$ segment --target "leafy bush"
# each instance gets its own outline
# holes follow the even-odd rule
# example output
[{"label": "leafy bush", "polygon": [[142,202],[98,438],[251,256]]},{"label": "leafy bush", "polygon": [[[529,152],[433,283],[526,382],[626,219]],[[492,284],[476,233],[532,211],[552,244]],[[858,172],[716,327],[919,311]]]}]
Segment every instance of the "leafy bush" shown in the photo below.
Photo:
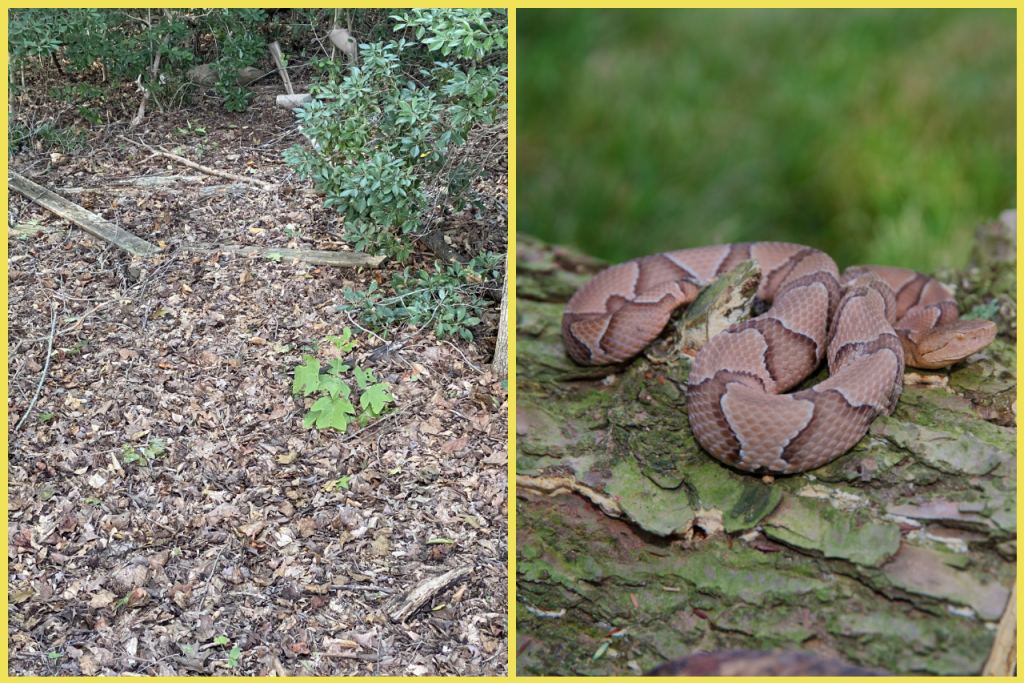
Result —
[{"label": "leafy bush", "polygon": [[[359,251],[387,254],[404,261],[411,252],[407,235],[417,230],[429,205],[446,204],[460,210],[470,179],[453,173],[447,162],[453,150],[462,145],[475,122],[491,125],[507,106],[502,86],[507,79],[507,20],[504,10],[472,9],[414,10],[391,17],[394,32],[414,32],[415,40],[400,39],[360,44],[360,65],[351,67],[344,77],[328,63],[323,79],[311,89],[317,99],[295,111],[313,148],[295,146],[284,155],[302,177],[310,177],[327,196],[326,203],[345,215],[346,238]],[[445,62],[421,63],[435,52],[455,59]]]},{"label": "leafy bush", "polygon": [[[387,404],[395,399],[386,391],[391,385],[376,381],[372,370],[364,370],[358,366],[351,367],[336,359],[330,361],[328,370],[322,375],[319,360],[303,353],[305,363],[294,370],[293,394],[305,396],[318,392],[322,395],[312,405],[304,417],[303,428],[315,426],[319,429],[332,428],[344,433],[350,423],[355,422],[361,427],[367,425],[370,420],[381,416]],[[351,351],[355,345],[351,338],[351,329],[345,328],[341,337],[331,336],[327,337],[343,354]],[[341,377],[351,369],[357,385],[361,391],[358,402],[362,412],[358,413],[351,399],[352,389]]]},{"label": "leafy bush", "polygon": [[220,57],[214,64],[218,74],[218,81],[214,87],[215,93],[224,99],[224,106],[227,111],[241,112],[245,111],[252,96],[251,92],[245,88],[236,84],[238,70],[256,65],[266,55],[267,43],[263,35],[259,33],[260,25],[268,19],[267,13],[261,9],[239,9],[235,10],[221,10],[220,20],[213,33],[221,46]]}]

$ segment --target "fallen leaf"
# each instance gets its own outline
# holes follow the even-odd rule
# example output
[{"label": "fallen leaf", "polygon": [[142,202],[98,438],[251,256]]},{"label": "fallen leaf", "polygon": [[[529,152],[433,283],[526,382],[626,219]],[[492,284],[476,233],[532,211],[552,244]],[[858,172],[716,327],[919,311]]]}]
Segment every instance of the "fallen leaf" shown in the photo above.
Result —
[{"label": "fallen leaf", "polygon": [[441,449],[442,453],[449,454],[456,453],[464,449],[468,445],[469,437],[463,437],[451,440],[442,445]]},{"label": "fallen leaf", "polygon": [[433,416],[427,420],[420,423],[419,430],[421,433],[435,435],[439,434],[441,430],[441,425],[439,419],[435,416]]},{"label": "fallen leaf", "polygon": [[129,595],[127,603],[129,607],[141,606],[148,602],[149,594],[143,587],[135,587]]}]

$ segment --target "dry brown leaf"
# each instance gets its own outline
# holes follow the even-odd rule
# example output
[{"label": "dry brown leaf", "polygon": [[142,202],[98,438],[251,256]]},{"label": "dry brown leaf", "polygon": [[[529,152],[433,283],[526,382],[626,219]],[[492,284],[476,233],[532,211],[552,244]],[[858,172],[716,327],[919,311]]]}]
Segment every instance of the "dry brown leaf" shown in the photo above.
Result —
[{"label": "dry brown leaf", "polygon": [[419,430],[421,433],[435,435],[439,434],[441,430],[440,420],[436,416],[432,416],[427,420],[420,423]]},{"label": "dry brown leaf", "polygon": [[312,518],[306,517],[299,520],[297,524],[299,535],[305,538],[312,536],[316,531],[316,523]]},{"label": "dry brown leaf", "polygon": [[277,462],[281,464],[291,464],[295,462],[298,458],[298,453],[294,451],[290,451],[287,453],[281,453],[276,456]]},{"label": "dry brown leaf", "polygon": [[464,449],[468,445],[469,437],[463,437],[451,440],[442,445],[441,448],[442,453],[451,454],[456,453]]}]

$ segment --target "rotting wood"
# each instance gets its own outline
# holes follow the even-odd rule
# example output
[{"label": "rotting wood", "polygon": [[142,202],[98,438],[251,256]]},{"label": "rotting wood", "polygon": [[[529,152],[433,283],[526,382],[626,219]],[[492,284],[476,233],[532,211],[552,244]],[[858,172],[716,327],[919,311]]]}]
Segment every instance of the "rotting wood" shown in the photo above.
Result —
[{"label": "rotting wood", "polygon": [[[65,187],[57,188],[60,192],[68,194],[83,194],[87,193],[104,194],[129,194],[136,195],[147,192],[157,192],[167,194],[184,194],[197,191],[200,197],[207,197],[222,194],[237,194],[251,190],[251,185],[240,183],[226,185],[204,186],[194,189],[182,189],[164,186],[173,183],[152,182],[146,183],[140,178],[137,186],[115,185],[108,187]],[[325,196],[325,191],[308,188],[293,188],[294,193],[303,196]],[[204,181],[207,176],[199,176]],[[155,182],[163,178],[153,178]]]},{"label": "rotting wood", "polygon": [[982,672],[982,676],[1014,676],[1016,667],[1016,639],[1017,635],[1016,614],[1016,583],[1015,583],[996,632],[995,640],[986,663]]},{"label": "rotting wood", "polygon": [[207,254],[230,253],[245,257],[256,258],[260,257],[278,259],[282,261],[300,261],[315,265],[322,265],[340,267],[361,267],[378,268],[388,256],[382,255],[373,256],[359,252],[350,252],[328,251],[288,249],[272,247],[255,247],[235,245],[230,245],[212,248],[189,244],[183,244],[180,248],[199,253]]},{"label": "rotting wood", "polygon": [[[997,319],[1004,332],[985,353],[947,374],[945,387],[905,388],[897,414],[846,461],[815,472],[815,481],[780,480],[769,486],[709,462],[690,435],[685,410],[688,360],[674,365],[651,352],[613,374],[586,375],[565,356],[560,335],[561,306],[596,268],[590,257],[521,235],[516,246],[521,266],[515,283],[517,335],[517,537],[519,545],[517,599],[568,613],[556,626],[522,608],[516,626],[519,638],[532,640],[517,663],[518,674],[629,675],[625,657],[595,659],[586,624],[647,625],[629,629],[630,653],[640,671],[695,650],[732,648],[739,631],[745,648],[776,648],[780,623],[802,619],[800,643],[814,642],[861,665],[902,674],[978,675],[989,662],[1015,658],[996,648],[986,622],[1000,619],[1009,627],[1016,556],[1016,494],[1007,478],[1015,478],[1014,418],[1008,427],[974,414],[979,401],[1015,387],[1016,308],[1009,296]],[[904,560],[913,554],[914,528],[937,530],[963,528],[966,509],[978,510],[968,523],[981,536],[955,555],[963,564],[947,565],[948,552],[920,548],[909,564],[889,561],[873,568],[870,555],[839,557],[805,543],[811,536],[848,539],[852,528],[883,530],[900,544]],[[997,263],[980,255],[998,250],[977,244],[966,271],[949,271],[948,280],[960,284],[961,311],[1013,291],[1015,248],[1011,241]],[[930,476],[928,505],[918,499],[908,472],[932,470],[929,462],[942,462],[948,437],[985,435],[964,449],[963,467],[970,470],[983,451],[1001,464],[986,475],[966,475],[982,483],[976,506],[960,510],[960,468]],[[582,485],[595,486],[622,511],[617,516],[594,508]],[[908,512],[912,521],[893,532],[880,513]],[[878,552],[880,534],[846,546],[857,553]],[[609,594],[607,586],[638,586],[634,601]],[[786,545],[780,550],[760,540],[766,531]],[[834,505],[850,494],[857,511]],[[750,607],[767,599],[774,608],[766,611]],[[586,547],[586,563],[572,561]]]},{"label": "rotting wood", "polygon": [[278,185],[266,182],[253,178],[249,178],[228,172],[201,165],[186,158],[179,155],[156,148],[139,141],[120,135],[122,139],[145,148],[153,154],[164,156],[184,165],[207,174],[223,177],[257,186],[267,191],[275,191],[281,189]]},{"label": "rotting wood", "polygon": [[8,186],[46,209],[82,228],[85,232],[111,243],[134,255],[147,256],[161,252],[160,248],[126,231],[24,177],[11,170],[8,180]]},{"label": "rotting wood", "polygon": [[445,590],[455,583],[470,576],[473,572],[473,567],[469,564],[450,571],[440,576],[424,580],[409,590],[406,594],[397,596],[385,604],[384,611],[392,621],[398,623],[403,622],[435,595]]}]

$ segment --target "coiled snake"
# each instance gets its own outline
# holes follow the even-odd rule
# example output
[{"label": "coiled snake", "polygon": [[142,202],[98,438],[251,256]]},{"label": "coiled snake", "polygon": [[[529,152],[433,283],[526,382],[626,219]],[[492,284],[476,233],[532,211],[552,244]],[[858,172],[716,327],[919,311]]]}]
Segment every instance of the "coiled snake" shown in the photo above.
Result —
[{"label": "coiled snake", "polygon": [[[852,266],[840,277],[835,261],[819,250],[795,244],[757,242],[681,250],[643,257],[605,269],[580,288],[566,305],[561,332],[570,357],[584,366],[622,363],[638,353],[659,335],[674,310],[693,301],[702,286],[748,259],[758,260],[763,276],[756,296],[772,307],[757,318],[736,324],[711,339],[698,353],[689,377],[688,406],[691,427],[702,446],[722,462],[755,473],[795,473],[820,467],[846,452],[861,439],[876,416],[891,414],[901,393],[904,364],[929,370],[953,364],[988,346],[996,335],[996,324],[983,320],[960,320],[956,302],[948,290],[935,279],[907,269],[877,266]],[[830,374],[829,379],[798,393],[782,394],[810,375],[827,354]]]}]

